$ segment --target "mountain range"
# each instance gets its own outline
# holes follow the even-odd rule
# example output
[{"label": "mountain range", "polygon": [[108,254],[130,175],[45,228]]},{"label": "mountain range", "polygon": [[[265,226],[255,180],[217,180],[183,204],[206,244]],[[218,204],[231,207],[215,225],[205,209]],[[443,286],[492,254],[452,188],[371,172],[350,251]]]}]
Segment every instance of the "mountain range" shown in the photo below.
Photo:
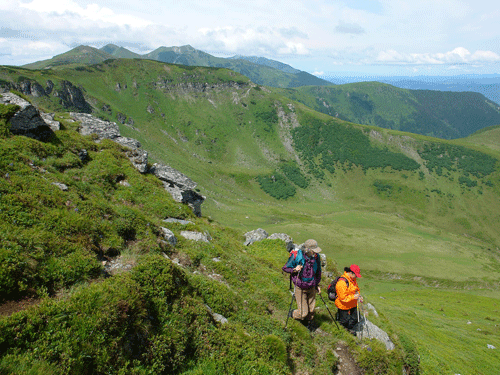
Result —
[{"label": "mountain range", "polygon": [[234,56],[233,58],[218,58],[190,46],[174,47],[161,47],[145,55],[138,55],[124,48],[110,44],[100,49],[85,46],[81,46],[51,59],[23,66],[30,69],[60,69],[82,65],[97,64],[107,60],[123,58],[145,59],[189,66],[204,66],[230,69],[247,77],[254,83],[282,89],[281,94],[301,102],[318,111],[352,122],[450,139],[468,136],[479,129],[500,124],[500,106],[479,94],[470,92],[460,93],[443,92],[431,90],[408,90],[376,82],[370,82],[336,85],[279,62],[259,57]]},{"label": "mountain range", "polygon": [[242,57],[224,58],[216,57],[187,45],[178,47],[160,47],[149,53],[142,55],[136,54],[124,48],[109,44],[99,49],[87,46],[79,46],[65,53],[55,56],[51,59],[28,64],[23,67],[31,69],[57,68],[61,66],[71,66],[75,64],[93,64],[102,62],[107,59],[124,58],[135,58],[150,59],[163,62],[179,64],[189,66],[200,66],[226,68],[233,70],[248,77],[255,83],[275,87],[296,87],[306,85],[327,85],[331,83],[308,73],[292,68],[288,65],[265,59],[256,59],[249,57]]}]

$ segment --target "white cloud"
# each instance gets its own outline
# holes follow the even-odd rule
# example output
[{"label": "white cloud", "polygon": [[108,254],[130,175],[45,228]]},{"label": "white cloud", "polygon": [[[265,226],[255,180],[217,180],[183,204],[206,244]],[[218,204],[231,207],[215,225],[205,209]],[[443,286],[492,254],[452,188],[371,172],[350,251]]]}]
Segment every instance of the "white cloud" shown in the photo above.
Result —
[{"label": "white cloud", "polygon": [[283,32],[283,28],[265,27],[256,28],[252,27],[227,27],[219,28],[203,28],[198,30],[200,38],[197,40],[200,45],[205,46],[209,50],[224,50],[236,54],[240,54],[253,55],[257,54],[270,55],[288,55],[293,54],[302,55],[306,55],[310,52],[302,41],[304,34],[294,29],[292,33]]},{"label": "white cloud", "polygon": [[33,11],[37,13],[46,20],[54,21],[53,27],[57,28],[58,24],[64,27],[69,27],[67,20],[75,20],[79,26],[84,21],[101,22],[110,25],[114,25],[120,27],[144,28],[152,24],[152,22],[135,16],[123,13],[117,14],[111,9],[106,7],[102,7],[95,3],[89,4],[85,7],[80,6],[75,2],[71,0],[34,0],[29,3],[20,3],[20,7]]},{"label": "white cloud", "polygon": [[441,53],[414,53],[408,54],[404,53],[400,53],[394,50],[381,51],[375,60],[379,63],[402,64],[432,64],[430,65],[439,64],[481,63],[500,62],[500,56],[492,51],[477,51],[472,55],[470,51],[463,47],[458,47],[449,52]]}]

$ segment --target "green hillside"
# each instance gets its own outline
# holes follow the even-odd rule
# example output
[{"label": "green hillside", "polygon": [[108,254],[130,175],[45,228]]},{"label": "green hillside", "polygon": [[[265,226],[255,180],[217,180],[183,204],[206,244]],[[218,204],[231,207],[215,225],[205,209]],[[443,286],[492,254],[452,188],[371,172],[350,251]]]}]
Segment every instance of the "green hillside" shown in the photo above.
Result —
[{"label": "green hillside", "polygon": [[109,44],[99,49],[115,57],[116,58],[141,58],[141,55],[132,52],[123,47],[120,47],[113,44]]},{"label": "green hillside", "polygon": [[67,67],[96,64],[115,57],[107,52],[96,49],[95,48],[81,45],[65,53],[55,56],[51,59],[37,62],[25,65],[24,67],[30,69],[47,69],[49,68],[54,69],[62,66]]},{"label": "green hillside", "polygon": [[[393,336],[414,342],[421,358],[420,369],[422,374],[449,373],[489,374],[500,364],[487,345],[500,347],[497,315],[500,283],[499,185],[498,154],[474,139],[469,147],[465,140],[450,141],[348,122],[319,113],[268,88],[254,84],[245,77],[226,69],[181,66],[143,60],[114,60],[82,69],[32,71],[4,68],[0,70],[1,85],[15,86],[26,79],[36,81],[44,88],[50,79],[56,90],[64,79],[83,89],[96,115],[119,122],[122,135],[138,139],[150,153],[151,160],[166,163],[181,171],[197,182],[200,192],[208,198],[201,209],[208,226],[217,223],[230,228],[242,242],[242,233],[261,227],[270,233],[281,232],[289,234],[297,244],[314,237],[338,269],[355,262],[360,265],[364,276],[360,283],[367,300],[379,310],[384,328]],[[56,96],[29,98],[48,110],[62,108]],[[270,257],[276,273],[285,260],[258,248],[255,253],[248,248],[244,254]],[[392,373],[387,369],[375,370],[376,366],[395,362],[359,358],[364,367],[371,363],[370,373]],[[224,249],[244,252],[236,241],[224,241]],[[278,308],[285,317],[285,306]]]},{"label": "green hillside", "polygon": [[282,93],[291,99],[299,101],[320,112],[342,119],[356,123],[381,127],[448,139],[452,139],[465,137],[483,128],[500,124],[500,109],[497,104],[487,100],[482,94],[469,92],[444,92],[429,90],[414,90],[402,89],[389,85],[376,82],[365,82],[325,87],[305,87],[283,90]]}]

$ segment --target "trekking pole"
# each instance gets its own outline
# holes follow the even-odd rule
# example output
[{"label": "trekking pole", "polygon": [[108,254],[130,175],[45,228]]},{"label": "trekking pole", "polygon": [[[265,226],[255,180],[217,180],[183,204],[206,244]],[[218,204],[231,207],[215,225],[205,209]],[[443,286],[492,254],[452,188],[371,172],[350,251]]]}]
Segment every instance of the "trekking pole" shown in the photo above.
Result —
[{"label": "trekking pole", "polygon": [[337,327],[337,329],[341,330],[340,329],[337,323],[329,309],[327,304],[323,298],[320,292],[319,294],[321,299],[325,305],[325,306],[331,317]]},{"label": "trekking pole", "polygon": [[290,313],[292,308],[293,302],[295,295],[295,285],[292,293],[292,275],[291,273],[289,278],[290,280],[289,288],[291,295],[291,300],[287,315],[286,323],[284,329],[285,331],[287,327],[288,320],[291,314]]},{"label": "trekking pole", "polygon": [[357,301],[357,311],[358,319],[358,323],[360,330],[360,340],[362,340],[363,336],[363,324],[361,324],[360,317],[360,308],[359,301]]}]

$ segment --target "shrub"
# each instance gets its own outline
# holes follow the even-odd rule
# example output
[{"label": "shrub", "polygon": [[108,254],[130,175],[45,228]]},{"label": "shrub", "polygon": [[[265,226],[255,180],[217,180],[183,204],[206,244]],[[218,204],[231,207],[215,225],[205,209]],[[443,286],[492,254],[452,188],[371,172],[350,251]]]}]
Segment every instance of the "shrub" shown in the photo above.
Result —
[{"label": "shrub", "polygon": [[275,172],[273,175],[263,176],[258,176],[257,179],[262,189],[268,194],[277,199],[286,199],[295,195],[296,191],[295,187],[289,183],[285,177],[279,173]]}]

